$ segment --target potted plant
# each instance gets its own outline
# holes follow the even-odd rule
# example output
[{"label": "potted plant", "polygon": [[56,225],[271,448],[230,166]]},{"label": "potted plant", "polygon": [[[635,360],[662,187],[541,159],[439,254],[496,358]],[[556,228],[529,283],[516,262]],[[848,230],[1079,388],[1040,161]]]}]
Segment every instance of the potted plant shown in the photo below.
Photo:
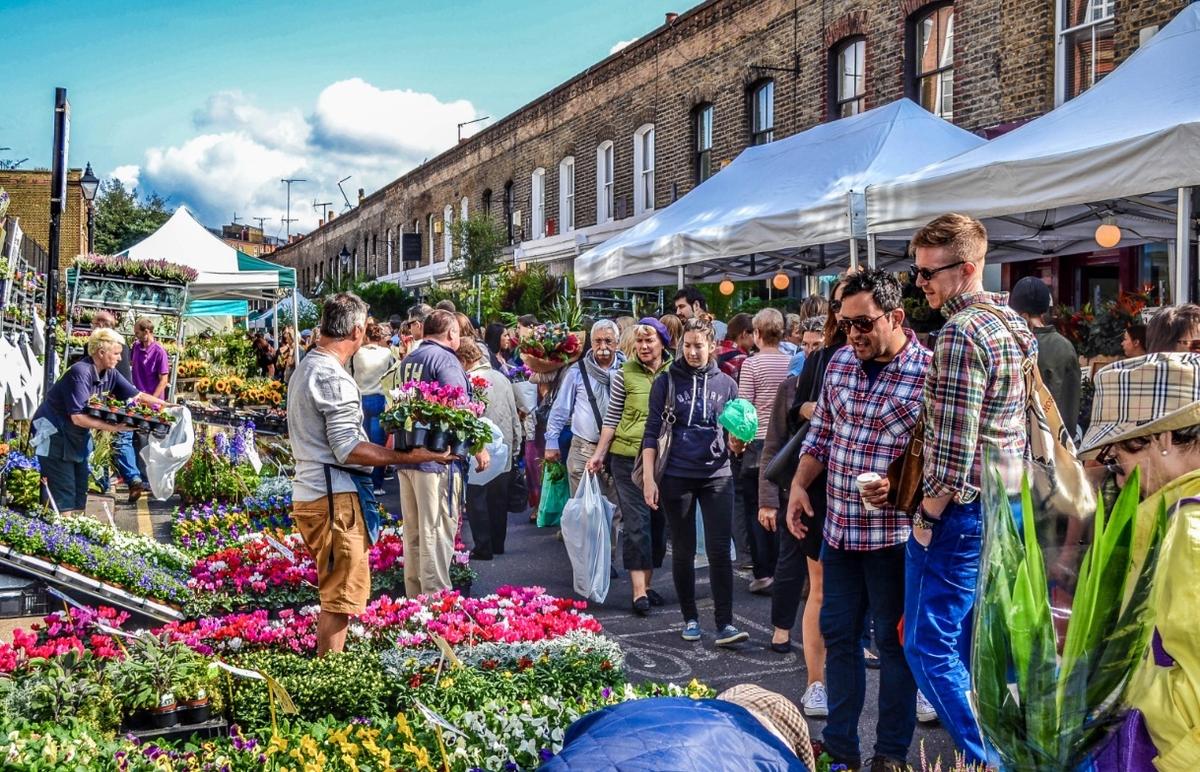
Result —
[{"label": "potted plant", "polygon": [[97,418],[101,418],[106,411],[104,403],[99,395],[91,395],[86,406],[86,411],[89,416]]},{"label": "potted plant", "polygon": [[168,632],[157,635],[144,631],[129,641],[127,659],[115,667],[114,682],[131,717],[136,721],[138,712],[147,713],[149,724],[155,728],[169,728],[179,723],[175,690],[188,674],[195,656],[182,642],[171,642]]},{"label": "potted plant", "polygon": [[186,667],[187,672],[176,689],[179,702],[178,712],[180,723],[186,725],[203,723],[209,720],[211,713],[210,695],[214,679],[210,666],[203,662],[198,655],[192,653],[192,661]]}]

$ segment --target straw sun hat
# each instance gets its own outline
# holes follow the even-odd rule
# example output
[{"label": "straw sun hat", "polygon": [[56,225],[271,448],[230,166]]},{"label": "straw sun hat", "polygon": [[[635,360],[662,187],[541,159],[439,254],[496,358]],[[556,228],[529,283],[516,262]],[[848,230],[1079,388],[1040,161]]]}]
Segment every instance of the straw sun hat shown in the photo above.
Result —
[{"label": "straw sun hat", "polygon": [[1081,459],[1095,458],[1105,446],[1118,442],[1184,428],[1200,424],[1200,354],[1157,353],[1117,362],[1101,370],[1096,376],[1091,425],[1084,437],[1078,453]]}]

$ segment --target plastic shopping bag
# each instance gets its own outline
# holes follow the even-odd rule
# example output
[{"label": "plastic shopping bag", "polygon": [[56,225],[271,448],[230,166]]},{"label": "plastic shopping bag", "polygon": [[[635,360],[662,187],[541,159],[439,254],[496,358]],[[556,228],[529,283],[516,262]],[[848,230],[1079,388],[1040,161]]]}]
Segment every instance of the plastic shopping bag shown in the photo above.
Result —
[{"label": "plastic shopping bag", "polygon": [[609,590],[611,565],[611,525],[615,506],[602,496],[596,475],[585,471],[575,496],[566,503],[561,518],[562,535],[573,570],[573,589],[579,595],[598,603],[603,603]]},{"label": "plastic shopping bag", "polygon": [[166,437],[161,438],[150,435],[140,453],[145,466],[153,497],[159,501],[164,501],[174,493],[175,475],[184,465],[192,455],[195,437],[190,411],[184,407],[169,408],[167,412],[177,417]]},{"label": "plastic shopping bag", "polygon": [[543,478],[540,501],[537,516],[537,527],[549,527],[559,525],[561,514],[564,507],[570,498],[570,491],[566,468],[563,463],[555,461],[545,461],[542,466]]},{"label": "plastic shopping bag", "polygon": [[477,463],[474,456],[470,456],[468,481],[468,485],[485,485],[500,475],[508,462],[510,454],[510,450],[503,440],[503,436],[498,426],[488,418],[484,417],[480,419],[490,427],[492,439],[485,447],[489,455],[489,463],[487,468],[481,472],[477,470]]}]

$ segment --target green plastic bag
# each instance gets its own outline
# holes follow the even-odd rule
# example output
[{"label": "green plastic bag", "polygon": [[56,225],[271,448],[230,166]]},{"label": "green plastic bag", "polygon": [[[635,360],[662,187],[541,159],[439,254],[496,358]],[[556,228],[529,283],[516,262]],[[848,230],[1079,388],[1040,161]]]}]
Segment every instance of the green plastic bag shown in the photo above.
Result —
[{"label": "green plastic bag", "polygon": [[750,442],[754,440],[757,432],[759,423],[756,409],[752,403],[744,399],[738,398],[727,402],[719,418],[719,423],[738,439],[744,442]]},{"label": "green plastic bag", "polygon": [[537,527],[551,527],[558,526],[563,509],[570,498],[570,490],[566,467],[562,462],[554,461],[544,461],[542,468],[543,476],[541,494],[537,517]]}]

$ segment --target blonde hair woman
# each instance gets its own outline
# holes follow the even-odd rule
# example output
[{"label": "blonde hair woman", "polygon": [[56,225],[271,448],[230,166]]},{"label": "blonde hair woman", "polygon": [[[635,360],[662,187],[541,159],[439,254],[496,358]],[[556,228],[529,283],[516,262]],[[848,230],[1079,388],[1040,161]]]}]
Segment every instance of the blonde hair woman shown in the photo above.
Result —
[{"label": "blonde hair woman", "polygon": [[88,339],[86,348],[88,356],[71,366],[56,383],[47,390],[43,403],[34,414],[34,421],[44,417],[55,429],[45,445],[38,444],[38,459],[55,505],[60,512],[79,512],[86,508],[89,469],[88,460],[91,451],[91,430],[114,432],[132,432],[134,427],[107,423],[87,414],[87,405],[92,396],[104,399],[112,397],[154,407],[168,406],[166,402],[139,390],[115,369],[121,358],[124,338],[112,329],[103,328],[94,331]]}]

